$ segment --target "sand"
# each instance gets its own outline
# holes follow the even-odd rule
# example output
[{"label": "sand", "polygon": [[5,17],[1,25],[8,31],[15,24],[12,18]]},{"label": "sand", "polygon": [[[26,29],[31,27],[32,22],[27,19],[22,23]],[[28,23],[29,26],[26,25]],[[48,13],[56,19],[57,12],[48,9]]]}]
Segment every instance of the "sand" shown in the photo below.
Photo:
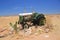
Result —
[{"label": "sand", "polygon": [[[54,28],[53,31],[49,32],[50,33],[45,33],[37,34],[37,33],[26,36],[24,36],[24,33],[21,33],[23,31],[19,31],[21,32],[18,34],[14,34],[10,35],[7,34],[9,33],[9,29],[10,25],[9,24],[10,22],[15,23],[17,20],[18,22],[18,16],[1,16],[0,19],[0,35],[7,35],[9,36],[5,36],[7,37],[0,38],[0,40],[60,40],[60,15],[55,14],[57,15],[46,15],[46,18],[47,24],[52,24]],[[1,29],[2,31],[5,27],[5,31],[2,32]],[[22,35],[21,36],[21,34],[22,34]]]}]

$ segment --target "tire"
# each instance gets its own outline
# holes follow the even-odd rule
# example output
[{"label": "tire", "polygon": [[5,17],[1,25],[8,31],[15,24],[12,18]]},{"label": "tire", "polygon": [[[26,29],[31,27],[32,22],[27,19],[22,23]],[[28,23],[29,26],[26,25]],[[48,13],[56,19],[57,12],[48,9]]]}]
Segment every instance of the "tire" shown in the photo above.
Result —
[{"label": "tire", "polygon": [[27,25],[26,23],[24,26],[25,29],[28,29],[29,27],[28,23]]}]

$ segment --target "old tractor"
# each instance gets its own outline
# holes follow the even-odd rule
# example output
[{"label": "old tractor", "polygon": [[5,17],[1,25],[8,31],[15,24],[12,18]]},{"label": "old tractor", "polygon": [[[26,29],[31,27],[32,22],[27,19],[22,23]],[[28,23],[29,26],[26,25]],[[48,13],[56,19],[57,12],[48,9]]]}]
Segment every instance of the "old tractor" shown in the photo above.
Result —
[{"label": "old tractor", "polygon": [[45,15],[43,14],[35,13],[31,13],[29,14],[28,12],[27,14],[23,14],[19,15],[19,19],[18,24],[21,24],[22,25],[22,29],[31,27],[32,25],[36,26],[35,25],[41,26],[45,25],[46,21]]}]

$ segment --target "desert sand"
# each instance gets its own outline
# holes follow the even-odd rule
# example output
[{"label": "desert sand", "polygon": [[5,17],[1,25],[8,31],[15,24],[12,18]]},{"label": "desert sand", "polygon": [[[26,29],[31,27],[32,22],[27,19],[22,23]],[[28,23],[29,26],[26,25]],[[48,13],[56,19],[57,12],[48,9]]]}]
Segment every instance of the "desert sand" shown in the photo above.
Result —
[{"label": "desert sand", "polygon": [[[10,22],[15,23],[16,21],[18,21],[18,16],[0,16],[0,35],[8,35],[9,36],[3,37],[3,38],[0,38],[0,40],[60,40],[60,15],[57,14],[56,15],[46,15],[46,22],[47,22],[47,24],[50,24],[53,25],[54,29],[51,32],[48,32],[48,33],[40,33],[41,34],[33,33],[34,34],[28,35],[28,36],[24,36],[23,32],[21,33],[21,30],[20,33],[17,34],[8,35],[9,32],[9,27],[11,26],[9,24]],[[2,30],[4,29],[5,31],[1,31]],[[22,34],[22,35],[21,35]]]}]

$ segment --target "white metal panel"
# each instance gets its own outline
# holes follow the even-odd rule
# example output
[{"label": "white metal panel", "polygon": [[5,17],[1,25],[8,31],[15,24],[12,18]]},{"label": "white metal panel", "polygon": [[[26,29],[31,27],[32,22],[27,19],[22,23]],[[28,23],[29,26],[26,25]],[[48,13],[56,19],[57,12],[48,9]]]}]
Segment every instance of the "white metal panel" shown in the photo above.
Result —
[{"label": "white metal panel", "polygon": [[28,15],[32,15],[34,13],[20,13],[19,15],[23,16]]}]

